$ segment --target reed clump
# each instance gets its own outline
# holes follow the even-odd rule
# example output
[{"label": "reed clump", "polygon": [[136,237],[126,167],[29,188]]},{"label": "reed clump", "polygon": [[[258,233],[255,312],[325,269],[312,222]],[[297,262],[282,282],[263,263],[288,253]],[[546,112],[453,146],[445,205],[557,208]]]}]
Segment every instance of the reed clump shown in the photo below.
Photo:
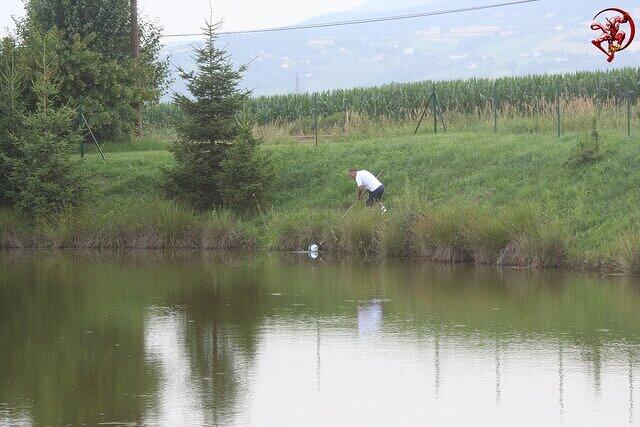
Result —
[{"label": "reed clump", "polygon": [[323,248],[335,251],[338,249],[336,245],[335,225],[339,219],[339,212],[321,209],[301,209],[292,211],[272,213],[267,225],[267,247],[281,251],[305,251],[311,243],[323,243]]},{"label": "reed clump", "polygon": [[614,251],[613,262],[614,270],[621,272],[626,272],[634,274],[640,274],[640,234],[633,231],[631,231],[621,236],[617,243]]},{"label": "reed clump", "polygon": [[353,254],[358,254],[366,256],[379,255],[384,252],[382,234],[382,230],[386,223],[378,212],[374,210],[366,210],[361,212],[351,213],[345,217],[337,227],[339,233],[336,239],[338,251]]},{"label": "reed clump", "polygon": [[48,221],[42,221],[31,226],[29,239],[20,239],[10,221],[0,220],[3,233],[2,247],[78,248],[83,249],[161,249],[165,248],[188,249],[250,249],[255,245],[255,239],[246,234],[242,225],[228,212],[217,212],[199,213],[188,207],[161,199],[135,200],[125,198],[107,206],[103,206],[77,213],[63,215]]},{"label": "reed clump", "polygon": [[0,248],[23,248],[31,246],[32,237],[30,228],[28,226],[25,220],[17,211],[8,209],[0,209]]}]

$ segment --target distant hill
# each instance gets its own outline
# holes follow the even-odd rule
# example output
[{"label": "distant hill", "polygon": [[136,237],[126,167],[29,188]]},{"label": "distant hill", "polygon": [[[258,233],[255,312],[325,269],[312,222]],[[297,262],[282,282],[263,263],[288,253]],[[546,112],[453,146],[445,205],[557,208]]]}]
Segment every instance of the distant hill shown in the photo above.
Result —
[{"label": "distant hill", "polygon": [[[379,23],[320,29],[246,35],[222,36],[219,43],[226,46],[235,63],[251,63],[243,83],[257,95],[312,91],[432,79],[443,79],[570,72],[580,70],[606,69],[638,65],[640,58],[640,40],[611,64],[607,64],[604,59],[588,42],[596,33],[590,30],[589,25],[594,13],[612,4],[598,0],[570,1],[545,1],[497,9]],[[387,0],[371,0],[349,11],[315,17],[304,23],[311,23],[346,20],[434,11],[488,4],[493,1],[396,0],[392,9]],[[171,42],[165,46],[164,55],[169,56],[173,64],[189,69],[193,68],[191,43]],[[628,0],[618,0],[617,5],[640,17],[640,9]],[[184,92],[184,84],[177,78],[172,87],[173,91]]]}]

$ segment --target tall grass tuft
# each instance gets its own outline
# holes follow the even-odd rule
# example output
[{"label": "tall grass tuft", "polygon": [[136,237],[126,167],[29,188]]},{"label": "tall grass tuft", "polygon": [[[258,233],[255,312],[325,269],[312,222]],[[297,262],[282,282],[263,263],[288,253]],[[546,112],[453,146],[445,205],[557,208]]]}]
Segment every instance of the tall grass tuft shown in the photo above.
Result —
[{"label": "tall grass tuft", "polygon": [[465,237],[465,232],[469,218],[473,215],[471,206],[460,204],[449,204],[441,207],[431,208],[419,214],[413,221],[410,236],[412,251],[415,256],[428,258],[434,261],[459,263],[471,260],[471,255],[467,248]]},{"label": "tall grass tuft", "polygon": [[119,248],[142,249],[179,248],[200,248],[233,249],[246,246],[247,239],[230,215],[226,213],[217,213],[199,214],[189,207],[161,199],[135,200],[124,198],[115,203],[98,209],[88,210],[78,215],[69,215],[61,217],[53,222],[38,223],[36,234],[40,246],[63,248]]},{"label": "tall grass tuft", "polygon": [[384,226],[384,216],[376,210],[365,209],[367,210],[353,212],[346,216],[341,222],[339,229],[339,246],[341,251],[353,254],[359,254],[367,256],[372,255],[379,255],[383,253],[383,235],[382,230]]},{"label": "tall grass tuft", "polygon": [[339,215],[334,211],[318,209],[304,209],[295,211],[279,212],[271,215],[267,227],[269,247],[273,249],[285,251],[299,251],[306,250],[311,243],[323,243],[323,250],[337,250],[336,228],[340,220]]},{"label": "tall grass tuft", "polygon": [[625,233],[618,241],[613,260],[613,267],[618,271],[626,272],[636,274],[640,273],[640,235],[634,232]]},{"label": "tall grass tuft", "polygon": [[249,237],[250,233],[245,232],[235,219],[231,213],[226,211],[205,213],[202,219],[202,230],[200,247],[204,249],[231,249],[252,248],[255,244],[255,237]]},{"label": "tall grass tuft", "polygon": [[540,210],[530,205],[525,205],[506,214],[506,218],[510,225],[510,242],[501,252],[497,264],[501,266],[510,266],[540,268],[559,267],[565,264],[567,256],[565,244],[566,235],[557,221],[548,220],[543,217]]},{"label": "tall grass tuft", "polygon": [[0,248],[24,248],[32,245],[32,238],[30,228],[25,220],[17,211],[0,208]]}]

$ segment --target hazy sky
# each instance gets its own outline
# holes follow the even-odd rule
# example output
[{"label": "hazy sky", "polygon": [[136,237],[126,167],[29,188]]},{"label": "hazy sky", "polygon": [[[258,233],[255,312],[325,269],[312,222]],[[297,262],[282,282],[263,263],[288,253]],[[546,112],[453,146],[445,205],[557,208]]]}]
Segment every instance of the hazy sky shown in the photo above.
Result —
[{"label": "hazy sky", "polygon": [[[217,19],[224,18],[225,22],[224,29],[229,30],[247,29],[292,24],[319,14],[349,9],[364,2],[363,0],[212,0],[214,15]],[[191,32],[198,30],[209,15],[209,5],[208,0],[139,0],[141,12],[152,18],[156,18],[164,28],[166,33]],[[23,0],[0,0],[0,34],[6,34],[6,29],[11,23],[11,15],[21,15]]]}]

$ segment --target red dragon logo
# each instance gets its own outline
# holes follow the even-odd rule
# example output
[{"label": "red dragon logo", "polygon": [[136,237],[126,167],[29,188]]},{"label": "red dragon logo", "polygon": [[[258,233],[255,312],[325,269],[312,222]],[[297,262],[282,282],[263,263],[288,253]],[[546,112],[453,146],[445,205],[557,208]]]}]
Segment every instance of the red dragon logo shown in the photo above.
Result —
[{"label": "red dragon logo", "polygon": [[[607,8],[595,15],[593,24],[591,24],[591,29],[595,31],[602,31],[602,34],[597,38],[592,40],[592,44],[605,54],[608,62],[612,62],[615,58],[615,54],[625,49],[630,46],[634,39],[636,30],[634,21],[628,12],[618,8]],[[611,18],[606,17],[606,24],[603,25],[595,20],[605,12],[616,12],[619,14]],[[628,24],[630,28],[630,33],[628,39],[626,33],[619,28],[624,24]],[[604,42],[608,43],[607,50],[602,46]]]}]

